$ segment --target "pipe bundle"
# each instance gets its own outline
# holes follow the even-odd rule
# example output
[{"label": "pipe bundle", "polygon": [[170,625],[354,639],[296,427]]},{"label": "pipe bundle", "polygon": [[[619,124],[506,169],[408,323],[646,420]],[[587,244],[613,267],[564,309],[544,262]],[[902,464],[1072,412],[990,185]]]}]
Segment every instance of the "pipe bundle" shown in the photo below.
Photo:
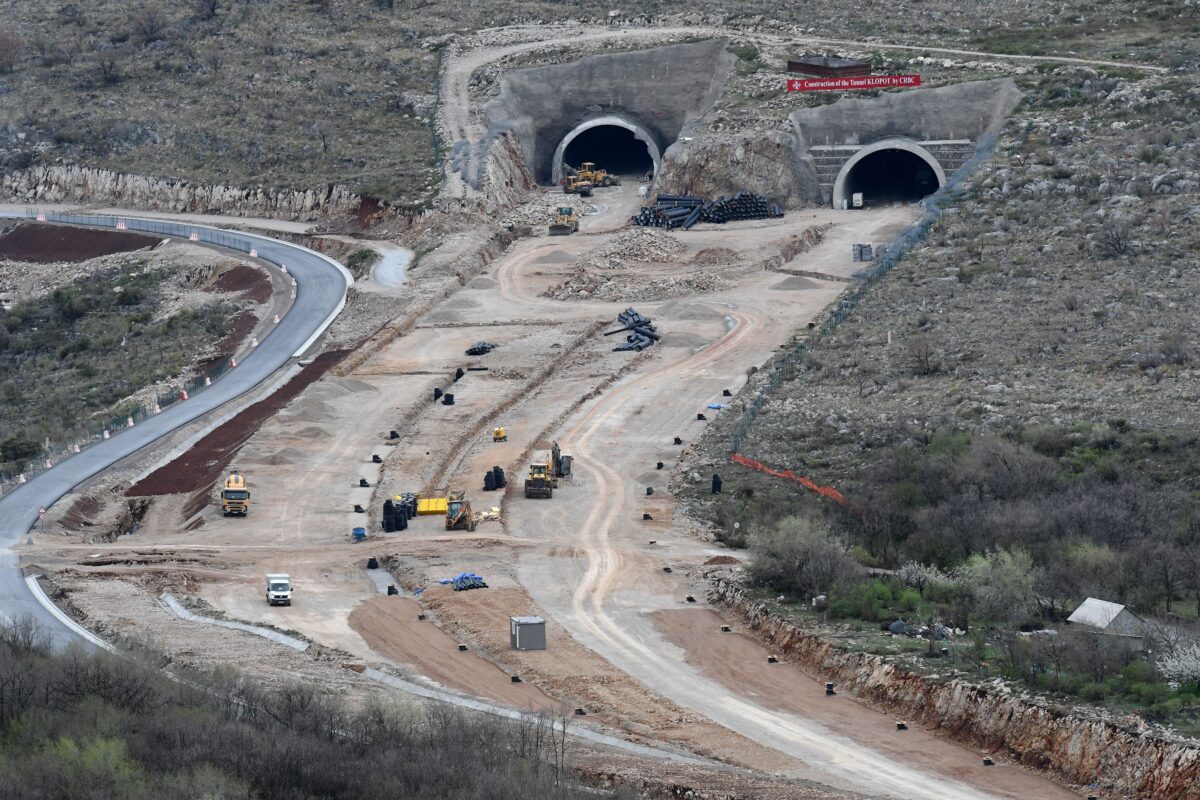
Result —
[{"label": "pipe bundle", "polygon": [[741,191],[729,197],[721,196],[713,200],[706,200],[700,197],[683,195],[658,195],[653,204],[642,208],[632,219],[634,224],[646,227],[659,227],[671,229],[681,227],[686,231],[698,222],[723,223],[730,221],[782,217],[784,213],[781,207],[764,196]]},{"label": "pipe bundle", "polygon": [[618,329],[604,334],[605,336],[628,332],[625,342],[613,348],[613,351],[627,351],[631,350],[640,351],[653,345],[657,341],[661,339],[650,319],[640,314],[631,307],[617,315],[617,321],[623,326]]}]

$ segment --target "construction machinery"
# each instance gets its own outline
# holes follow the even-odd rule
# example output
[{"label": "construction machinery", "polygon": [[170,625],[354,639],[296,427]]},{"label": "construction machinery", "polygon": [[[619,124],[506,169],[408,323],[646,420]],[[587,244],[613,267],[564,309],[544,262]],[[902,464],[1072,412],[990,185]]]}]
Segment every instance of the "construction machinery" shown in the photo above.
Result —
[{"label": "construction machinery", "polygon": [[552,474],[551,465],[547,463],[532,463],[529,470],[529,474],[524,483],[525,498],[543,498],[550,499],[553,495],[553,491],[556,481]]},{"label": "construction machinery", "polygon": [[292,591],[289,574],[278,573],[266,574],[266,599],[270,605],[291,605]]},{"label": "construction machinery", "polygon": [[579,225],[578,219],[574,211],[571,207],[558,207],[556,216],[549,226],[549,235],[568,235],[578,231]]},{"label": "construction machinery", "polygon": [[504,427],[496,427],[493,431],[493,442],[507,442],[507,435]]},{"label": "construction machinery", "polygon": [[221,503],[224,516],[235,515],[245,516],[248,512],[250,501],[250,495],[244,477],[236,470],[232,470],[225,480],[221,495]]},{"label": "construction machinery", "polygon": [[552,478],[554,488],[558,488],[558,478],[565,478],[570,479],[573,461],[572,456],[562,454],[558,442],[552,442],[551,455]]},{"label": "construction machinery", "polygon": [[621,184],[619,178],[613,175],[608,174],[605,170],[597,169],[594,162],[584,162],[576,172],[576,174],[580,179],[590,182],[593,187],[608,187]]},{"label": "construction machinery", "polygon": [[589,181],[585,180],[574,174],[568,174],[563,179],[562,183],[564,193],[569,194],[578,194],[582,197],[588,197],[592,196],[593,190],[593,184]]},{"label": "construction machinery", "polygon": [[466,500],[463,490],[450,491],[447,505],[445,521],[446,530],[461,530],[476,531],[476,518],[470,501]]}]

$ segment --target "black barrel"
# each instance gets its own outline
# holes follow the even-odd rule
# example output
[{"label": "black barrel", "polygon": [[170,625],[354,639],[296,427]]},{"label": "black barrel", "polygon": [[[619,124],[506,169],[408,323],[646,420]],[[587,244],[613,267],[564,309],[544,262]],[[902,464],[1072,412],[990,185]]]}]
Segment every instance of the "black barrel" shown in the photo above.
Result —
[{"label": "black barrel", "polygon": [[720,494],[722,487],[722,480],[719,474],[713,474],[712,479],[712,494]]},{"label": "black barrel", "polygon": [[451,393],[446,393],[442,398],[442,404],[448,406],[454,405],[454,395]]},{"label": "black barrel", "polygon": [[492,468],[496,488],[501,489],[505,488],[507,484],[506,477],[503,469],[497,465]]},{"label": "black barrel", "polygon": [[442,397],[443,393],[442,389],[435,387],[433,391],[433,398],[435,402],[439,400]]},{"label": "black barrel", "polygon": [[484,480],[484,491],[492,491],[496,490],[495,476],[493,472],[489,470],[485,473]]}]

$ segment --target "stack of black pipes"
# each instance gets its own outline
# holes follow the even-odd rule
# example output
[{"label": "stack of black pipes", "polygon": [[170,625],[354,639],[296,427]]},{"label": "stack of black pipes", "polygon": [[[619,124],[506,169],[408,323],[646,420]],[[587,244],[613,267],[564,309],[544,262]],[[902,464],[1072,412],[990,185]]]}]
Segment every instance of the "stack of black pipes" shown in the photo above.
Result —
[{"label": "stack of black pipes", "polygon": [[382,526],[385,532],[405,531],[408,525],[408,520],[416,516],[417,498],[415,494],[406,493],[395,498],[386,500],[383,505]]},{"label": "stack of black pipes", "polygon": [[689,229],[698,222],[722,223],[735,220],[760,219],[783,216],[783,209],[764,196],[742,191],[730,197],[721,196],[709,202],[700,197],[680,195],[658,195],[653,205],[642,207],[632,220],[638,226]]}]

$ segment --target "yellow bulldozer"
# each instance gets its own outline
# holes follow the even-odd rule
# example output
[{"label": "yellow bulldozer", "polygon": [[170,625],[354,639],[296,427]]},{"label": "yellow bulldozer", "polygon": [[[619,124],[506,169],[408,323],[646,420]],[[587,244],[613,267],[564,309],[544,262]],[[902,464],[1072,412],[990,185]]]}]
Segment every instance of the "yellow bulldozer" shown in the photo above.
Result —
[{"label": "yellow bulldozer", "polygon": [[578,231],[579,225],[578,219],[574,211],[571,207],[564,206],[557,209],[557,214],[553,222],[550,223],[548,231],[549,235],[568,235]]},{"label": "yellow bulldozer", "polygon": [[576,172],[576,174],[579,178],[590,183],[594,187],[608,187],[620,184],[620,179],[613,175],[608,174],[605,170],[597,169],[594,162],[584,162]]}]

